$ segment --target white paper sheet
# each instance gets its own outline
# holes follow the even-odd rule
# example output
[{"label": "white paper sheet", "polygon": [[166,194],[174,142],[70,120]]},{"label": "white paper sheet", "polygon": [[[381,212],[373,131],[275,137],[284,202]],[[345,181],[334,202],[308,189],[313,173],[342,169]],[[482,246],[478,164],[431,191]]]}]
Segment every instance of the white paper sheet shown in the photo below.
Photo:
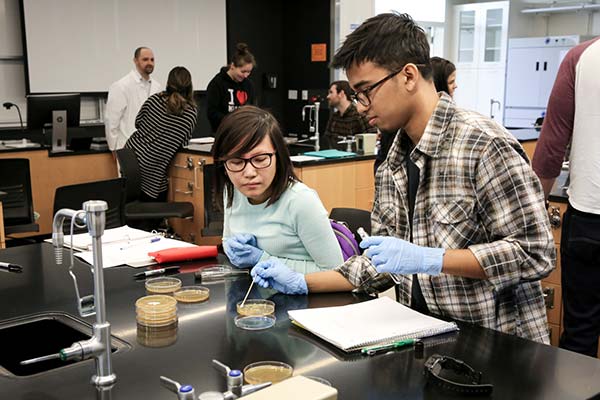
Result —
[{"label": "white paper sheet", "polygon": [[[144,238],[146,239],[134,240],[129,242],[107,243],[102,245],[103,267],[108,268],[121,265],[128,265],[134,267],[139,267],[156,264],[153,258],[147,255],[151,252],[172,248],[185,247],[194,247],[197,245],[177,240],[165,238],[161,238],[157,241],[152,241],[152,238]],[[92,251],[84,251],[73,254],[77,257],[92,265],[93,261],[93,256]]]}]

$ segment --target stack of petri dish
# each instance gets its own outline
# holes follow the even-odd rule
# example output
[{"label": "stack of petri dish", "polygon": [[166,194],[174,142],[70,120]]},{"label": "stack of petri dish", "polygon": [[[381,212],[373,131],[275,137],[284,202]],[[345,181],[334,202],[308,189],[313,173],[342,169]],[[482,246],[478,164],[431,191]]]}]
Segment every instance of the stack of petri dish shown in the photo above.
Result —
[{"label": "stack of petri dish", "polygon": [[136,302],[136,317],[138,324],[148,327],[162,327],[177,323],[177,302],[172,296],[158,295],[150,295],[138,299]]},{"label": "stack of petri dish", "polygon": [[159,294],[168,295],[172,294],[176,291],[181,288],[182,284],[181,280],[177,278],[169,277],[161,277],[157,278],[150,279],[145,282],[145,286],[148,294]]},{"label": "stack of petri dish", "polygon": [[170,346],[177,341],[178,324],[176,322],[167,326],[157,327],[153,327],[137,324],[137,342],[145,347],[158,348]]},{"label": "stack of petri dish", "polygon": [[242,329],[249,330],[260,330],[272,327],[276,323],[275,312],[275,303],[269,300],[259,299],[249,299],[242,305],[242,301],[237,303],[236,308],[238,314],[234,320],[236,326]]}]

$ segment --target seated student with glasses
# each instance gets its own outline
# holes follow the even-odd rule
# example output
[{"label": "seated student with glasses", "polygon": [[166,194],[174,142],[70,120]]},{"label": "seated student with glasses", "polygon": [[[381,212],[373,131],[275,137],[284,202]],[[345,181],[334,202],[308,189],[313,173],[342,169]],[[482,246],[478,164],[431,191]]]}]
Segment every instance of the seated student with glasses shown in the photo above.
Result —
[{"label": "seated student with glasses", "polygon": [[231,262],[238,267],[250,267],[262,260],[277,259],[296,272],[307,273],[330,269],[343,262],[341,250],[330,224],[327,213],[316,192],[300,182],[294,173],[293,166],[278,123],[270,113],[253,106],[245,106],[227,115],[219,126],[213,148],[213,156],[218,169],[216,173],[218,193],[222,193],[224,200],[224,214],[223,247]]}]

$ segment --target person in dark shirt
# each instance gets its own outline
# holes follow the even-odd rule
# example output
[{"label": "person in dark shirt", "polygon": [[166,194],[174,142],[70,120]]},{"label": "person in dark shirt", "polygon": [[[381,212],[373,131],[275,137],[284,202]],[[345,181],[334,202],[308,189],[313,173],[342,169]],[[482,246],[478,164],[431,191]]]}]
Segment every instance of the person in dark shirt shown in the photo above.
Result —
[{"label": "person in dark shirt", "polygon": [[351,102],[350,97],[353,93],[348,82],[343,80],[332,82],[329,88],[327,98],[330,109],[330,116],[325,131],[325,141],[328,148],[332,149],[345,150],[347,145],[337,143],[345,138],[344,137],[357,135],[356,134],[369,132],[376,133],[376,127],[370,126],[364,116],[360,115],[357,111],[355,105]]},{"label": "person in dark shirt", "polygon": [[248,78],[256,64],[255,58],[245,43],[238,43],[235,52],[229,65],[222,67],[220,71],[210,82],[207,88],[207,115],[213,132],[216,132],[223,118],[229,113],[242,106],[255,103],[255,95],[253,85]]}]

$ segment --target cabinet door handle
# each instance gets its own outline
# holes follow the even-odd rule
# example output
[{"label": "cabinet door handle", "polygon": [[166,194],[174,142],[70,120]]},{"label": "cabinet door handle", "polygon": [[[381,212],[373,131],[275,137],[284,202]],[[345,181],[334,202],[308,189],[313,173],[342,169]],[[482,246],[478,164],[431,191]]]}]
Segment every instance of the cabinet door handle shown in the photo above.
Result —
[{"label": "cabinet door handle", "polygon": [[555,292],[554,288],[549,287],[545,287],[544,289],[543,287],[543,295],[546,307],[546,308],[550,309],[554,309],[554,296]]},{"label": "cabinet door handle", "polygon": [[204,189],[198,186],[198,171],[201,171],[202,173],[205,163],[206,165],[206,160],[203,158],[201,158],[198,162],[196,167],[194,169],[194,187],[197,189]]},{"label": "cabinet door handle", "polygon": [[187,195],[192,195],[194,191],[194,186],[193,182],[188,182],[187,185],[189,190],[185,191],[184,190],[176,189],[175,190],[176,193],[181,193]]},{"label": "cabinet door handle", "polygon": [[559,207],[551,206],[550,205],[549,214],[549,218],[551,227],[556,229],[561,227],[561,220],[560,209]]},{"label": "cabinet door handle", "polygon": [[544,63],[543,70],[546,71],[547,71],[547,62],[545,61]]},{"label": "cabinet door handle", "polygon": [[191,157],[187,157],[186,161],[186,165],[182,165],[174,164],[173,166],[176,168],[186,169],[191,170],[194,168],[193,163],[193,158]]},{"label": "cabinet door handle", "polygon": [[539,71],[539,61],[537,61],[536,64],[536,69],[534,70]]}]

